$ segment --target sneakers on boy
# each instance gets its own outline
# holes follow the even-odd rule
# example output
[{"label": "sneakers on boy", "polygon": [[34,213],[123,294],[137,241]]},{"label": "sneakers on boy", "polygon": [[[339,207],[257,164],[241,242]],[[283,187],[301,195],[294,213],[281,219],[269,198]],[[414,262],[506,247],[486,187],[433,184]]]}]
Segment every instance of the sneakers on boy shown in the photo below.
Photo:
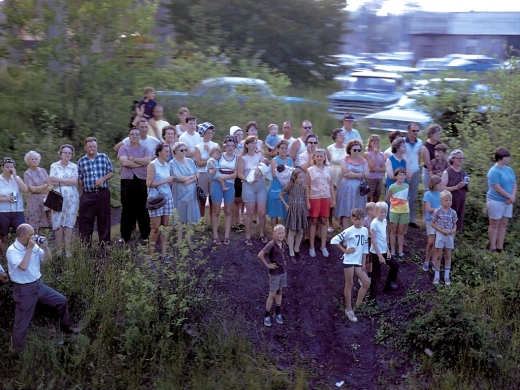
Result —
[{"label": "sneakers on boy", "polygon": [[440,281],[440,278],[439,277],[435,277],[433,281],[433,284],[438,285]]},{"label": "sneakers on boy", "polygon": [[271,327],[272,323],[271,325],[271,321],[270,317],[264,317],[264,325],[267,327]]},{"label": "sneakers on boy", "polygon": [[276,316],[275,314],[275,319],[278,324],[282,324],[284,323],[282,318],[281,314],[277,314]]},{"label": "sneakers on boy", "polygon": [[354,311],[347,311],[346,309],[345,313],[350,321],[355,322],[357,322],[357,317],[355,315]]},{"label": "sneakers on boy", "polygon": [[309,254],[311,257],[315,257],[316,255],[315,249],[314,248],[310,248],[309,250]]},{"label": "sneakers on boy", "polygon": [[451,281],[449,277],[447,278],[445,278],[445,284],[446,286],[450,286],[451,285]]},{"label": "sneakers on boy", "polygon": [[429,271],[429,264],[430,263],[426,262],[424,264],[423,262],[422,270],[426,272]]},{"label": "sneakers on boy", "polygon": [[325,257],[329,257],[329,253],[327,249],[326,248],[322,248],[320,249],[321,251],[323,256]]}]

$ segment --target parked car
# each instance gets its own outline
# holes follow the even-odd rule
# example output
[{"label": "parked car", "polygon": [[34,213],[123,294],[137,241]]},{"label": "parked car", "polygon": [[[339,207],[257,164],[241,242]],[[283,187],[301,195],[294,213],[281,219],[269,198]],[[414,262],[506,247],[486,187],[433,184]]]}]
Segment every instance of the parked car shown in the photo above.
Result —
[{"label": "parked car", "polygon": [[285,103],[292,104],[310,103],[315,104],[319,104],[319,102],[300,97],[280,96],[276,96],[264,80],[254,78],[234,77],[220,77],[202,80],[199,85],[194,88],[193,92],[161,91],[156,91],[157,100],[179,107],[182,106],[190,106],[194,101],[206,100],[210,102],[223,102],[227,99],[237,99],[241,104],[252,96],[267,99],[278,99]]},{"label": "parked car", "polygon": [[448,61],[444,58],[427,58],[421,60],[417,62],[416,67],[418,69],[425,74],[437,74],[444,69],[444,67]]},{"label": "parked car", "polygon": [[444,69],[449,70],[458,70],[466,72],[483,72],[495,69],[500,67],[500,63],[494,58],[482,55],[458,55],[458,54],[446,56],[446,58],[452,60],[445,64]]},{"label": "parked car", "polygon": [[342,117],[346,112],[350,112],[359,117],[363,117],[372,113],[390,108],[397,103],[404,94],[403,89],[403,78],[398,74],[385,72],[363,71],[353,72],[349,75],[335,77],[335,80],[339,82],[343,88],[343,90],[328,96],[328,112],[338,118]]},{"label": "parked car", "polygon": [[432,118],[417,106],[416,100],[408,96],[403,96],[393,108],[368,115],[362,121],[368,126],[370,130],[389,131],[399,130],[400,131],[406,131],[409,123],[414,122],[419,123],[422,129],[428,127],[432,122]]}]

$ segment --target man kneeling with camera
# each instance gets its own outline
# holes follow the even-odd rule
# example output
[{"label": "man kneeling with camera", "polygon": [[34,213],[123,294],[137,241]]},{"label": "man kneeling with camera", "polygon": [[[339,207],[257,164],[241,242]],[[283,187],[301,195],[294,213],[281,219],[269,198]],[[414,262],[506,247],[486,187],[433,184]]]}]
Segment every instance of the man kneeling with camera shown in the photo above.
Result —
[{"label": "man kneeling with camera", "polygon": [[21,224],[16,231],[17,237],[14,243],[8,248],[6,255],[8,262],[9,275],[14,284],[13,291],[13,296],[15,304],[15,319],[12,339],[14,349],[20,352],[24,348],[28,330],[37,302],[57,309],[59,313],[61,322],[61,330],[66,334],[79,333],[79,329],[70,326],[67,298],[44,284],[41,279],[40,266],[41,261],[50,261],[52,257],[47,241],[44,237],[34,235],[34,229],[29,224]]}]

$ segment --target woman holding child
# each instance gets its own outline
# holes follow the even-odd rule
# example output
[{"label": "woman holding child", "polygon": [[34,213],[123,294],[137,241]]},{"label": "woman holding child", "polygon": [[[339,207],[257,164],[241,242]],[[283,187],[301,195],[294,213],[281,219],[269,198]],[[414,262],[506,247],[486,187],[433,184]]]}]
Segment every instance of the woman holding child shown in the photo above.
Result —
[{"label": "woman holding child", "polygon": [[273,179],[270,184],[268,191],[267,213],[270,217],[272,227],[278,224],[279,217],[285,221],[287,211],[279,197],[279,195],[283,187],[277,176],[278,170],[280,168],[288,169],[286,167],[293,167],[293,163],[292,159],[288,157],[288,152],[289,142],[286,140],[281,140],[277,143],[275,151],[279,154],[271,160],[270,168],[271,168]]},{"label": "woman holding child", "polygon": [[486,205],[489,217],[489,226],[488,230],[489,244],[489,249],[493,252],[501,252],[503,249],[505,235],[508,222],[512,217],[513,205],[516,200],[517,185],[514,171],[508,166],[510,161],[510,151],[504,148],[498,148],[495,152],[495,163],[490,169],[487,174],[488,182],[488,188],[486,199]]},{"label": "woman holding child", "polygon": [[367,199],[366,195],[360,195],[360,191],[359,187],[363,179],[368,177],[369,173],[369,166],[366,160],[361,156],[362,146],[361,141],[355,139],[348,142],[346,148],[347,156],[342,159],[341,164],[342,175],[343,177],[340,186],[338,190],[337,201],[333,216],[341,219],[342,230],[348,228],[352,209],[357,208],[364,210]]},{"label": "woman holding child", "polygon": [[[220,213],[222,200],[224,200],[225,228],[223,245],[230,245],[229,237],[231,228],[231,215],[235,194],[234,181],[237,176],[237,171],[238,157],[235,153],[235,149],[237,145],[236,138],[230,135],[224,139],[223,144],[225,151],[217,161],[218,168],[213,168],[209,167],[208,171],[213,181],[211,189],[212,211],[212,219],[213,241],[215,245],[220,245],[220,241],[218,234],[219,217]],[[211,152],[220,151],[218,147],[211,149]]]},{"label": "woman holding child", "polygon": [[252,247],[251,234],[251,226],[253,217],[253,213],[257,210],[259,219],[259,229],[260,239],[264,245],[268,242],[264,232],[266,217],[266,212],[267,190],[265,181],[258,167],[263,158],[262,152],[257,150],[257,140],[256,136],[248,136],[244,142],[244,149],[238,161],[238,176],[242,181],[242,196],[246,209],[246,218],[245,222],[246,232],[246,237],[245,244]]}]

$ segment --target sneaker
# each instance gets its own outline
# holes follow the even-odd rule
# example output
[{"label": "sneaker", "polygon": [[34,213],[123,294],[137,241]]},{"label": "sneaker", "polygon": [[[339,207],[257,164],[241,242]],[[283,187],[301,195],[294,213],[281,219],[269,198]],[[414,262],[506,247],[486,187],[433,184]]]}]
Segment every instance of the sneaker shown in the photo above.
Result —
[{"label": "sneaker", "polygon": [[309,250],[309,254],[311,257],[315,257],[316,255],[315,249],[311,248]]},{"label": "sneaker", "polygon": [[323,256],[325,257],[329,257],[329,253],[327,249],[326,248],[322,248],[320,249],[321,251]]},{"label": "sneaker", "polygon": [[434,271],[435,269],[433,262],[430,262],[429,265],[431,270]]},{"label": "sneaker", "polygon": [[233,231],[238,233],[243,232],[243,229],[238,225],[234,225],[232,228]]},{"label": "sneaker", "polygon": [[334,232],[334,228],[332,227],[328,227],[327,230],[328,233],[333,233]]},{"label": "sneaker", "polygon": [[446,286],[450,286],[451,285],[451,281],[449,277],[447,278],[445,278],[445,284]]},{"label": "sneaker", "polygon": [[402,259],[403,258],[405,257],[405,254],[403,253],[399,253],[398,257]]},{"label": "sneaker", "polygon": [[357,322],[357,317],[355,315],[354,311],[345,311],[345,313],[350,321],[355,322]]},{"label": "sneaker", "polygon": [[271,327],[272,323],[271,325],[271,321],[270,317],[264,317],[264,325],[267,327]]},{"label": "sneaker", "polygon": [[66,251],[65,254],[66,258],[70,258],[72,255],[70,251]]},{"label": "sneaker", "polygon": [[170,264],[171,262],[170,258],[168,256],[164,256],[163,258],[163,262],[166,264]]},{"label": "sneaker", "polygon": [[277,314],[279,315],[275,315],[275,319],[278,324],[282,324],[284,323],[282,318],[281,314]]},{"label": "sneaker", "polygon": [[429,263],[427,262],[425,262],[422,267],[422,270],[425,271],[425,272],[429,270]]},{"label": "sneaker", "polygon": [[433,281],[433,284],[438,285],[440,281],[439,277],[435,277]]}]

